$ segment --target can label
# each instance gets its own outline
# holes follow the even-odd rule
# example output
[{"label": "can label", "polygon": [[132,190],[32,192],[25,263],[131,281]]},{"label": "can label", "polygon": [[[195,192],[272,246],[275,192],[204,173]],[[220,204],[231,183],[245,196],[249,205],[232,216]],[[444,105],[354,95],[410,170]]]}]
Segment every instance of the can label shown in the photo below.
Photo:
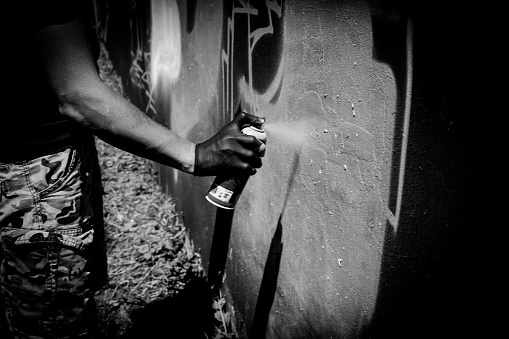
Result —
[{"label": "can label", "polygon": [[231,177],[220,175],[215,179],[213,184],[206,197],[207,200],[218,207],[226,209],[234,209],[236,203],[244,187],[247,182],[248,178],[247,176],[239,177]]},{"label": "can label", "polygon": [[216,187],[212,189],[209,193],[210,193],[210,195],[219,200],[226,203],[230,202],[230,198],[231,198],[234,192],[225,188],[221,186],[216,186]]}]

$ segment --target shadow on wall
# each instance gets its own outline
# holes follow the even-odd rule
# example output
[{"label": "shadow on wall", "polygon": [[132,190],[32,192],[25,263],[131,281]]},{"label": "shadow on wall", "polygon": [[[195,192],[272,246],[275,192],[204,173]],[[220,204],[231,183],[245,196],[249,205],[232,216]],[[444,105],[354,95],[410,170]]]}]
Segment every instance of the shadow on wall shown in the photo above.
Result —
[{"label": "shadow on wall", "polygon": [[250,338],[265,338],[269,321],[269,315],[275,298],[282,254],[283,254],[283,245],[282,240],[283,230],[282,219],[283,219],[289,195],[291,191],[300,161],[300,155],[295,152],[285,197],[282,210],[278,220],[274,235],[271,241],[258,294],[253,320],[251,328]]},{"label": "shadow on wall", "polygon": [[159,301],[137,309],[132,313],[131,317],[132,325],[122,338],[123,339],[156,338],[205,338],[206,333],[210,334],[214,333],[213,314],[211,306],[213,299],[209,286],[204,280],[198,279],[186,284],[185,288],[176,295]]},{"label": "shadow on wall", "polygon": [[[265,338],[269,320],[269,315],[275,298],[280,267],[281,258],[283,251],[283,245],[282,241],[283,229],[282,221],[284,214],[286,205],[299,164],[300,158],[299,154],[295,153],[283,207],[273,236],[269,248],[259,291],[251,329],[250,338]],[[226,264],[234,210],[229,210],[218,208],[217,210],[209,264],[208,280],[214,289],[220,289]]]},{"label": "shadow on wall", "polygon": [[405,184],[399,207],[401,211],[396,226],[387,221],[383,250],[380,280],[372,323],[364,328],[363,338],[474,338],[480,323],[476,309],[478,305],[470,293],[478,286],[476,280],[470,275],[467,258],[474,238],[473,227],[477,224],[469,212],[476,209],[467,197],[473,194],[465,151],[468,140],[472,112],[465,98],[472,85],[465,81],[464,74],[472,61],[470,46],[471,28],[465,8],[450,8],[428,2],[409,6],[397,1],[383,3],[372,2],[372,21],[375,59],[390,66],[395,75],[398,95],[396,125],[391,181],[390,210],[396,215],[398,173],[401,159],[404,100],[406,94],[405,83],[408,76],[405,63],[408,47],[405,43],[406,22],[409,17],[413,23],[413,76],[411,118],[408,134],[407,164],[404,170]]},{"label": "shadow on wall", "polygon": [[281,221],[283,214],[281,214],[278,220],[278,224],[270,244],[269,251],[265,265],[257,300],[252,326],[250,338],[264,338],[267,331],[270,311],[275,297],[280,266],[281,258],[283,250],[282,235],[283,227]]}]

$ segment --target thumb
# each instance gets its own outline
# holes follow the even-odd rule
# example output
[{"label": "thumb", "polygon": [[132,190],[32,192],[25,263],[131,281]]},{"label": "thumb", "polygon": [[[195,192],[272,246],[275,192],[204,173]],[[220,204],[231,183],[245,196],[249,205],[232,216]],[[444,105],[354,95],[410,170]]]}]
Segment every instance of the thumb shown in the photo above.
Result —
[{"label": "thumb", "polygon": [[265,121],[265,118],[262,118],[248,113],[244,111],[239,113],[235,116],[234,121],[240,129],[241,129],[246,126],[250,126],[261,127]]}]

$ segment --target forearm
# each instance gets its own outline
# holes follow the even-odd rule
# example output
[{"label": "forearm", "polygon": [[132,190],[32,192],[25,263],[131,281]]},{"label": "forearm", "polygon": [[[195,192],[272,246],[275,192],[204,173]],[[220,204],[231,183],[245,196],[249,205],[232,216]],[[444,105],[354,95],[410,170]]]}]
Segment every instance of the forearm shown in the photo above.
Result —
[{"label": "forearm", "polygon": [[132,153],[195,175],[216,175],[225,171],[235,170],[252,176],[261,165],[261,160],[254,150],[260,145],[255,137],[242,134],[240,128],[246,124],[263,124],[263,119],[244,113],[238,114],[232,122],[225,126],[209,140],[197,145],[183,138],[149,118],[132,104],[109,88],[100,78],[96,68],[97,64],[93,52],[93,40],[84,23],[80,21],[74,21],[65,24],[48,26],[39,30],[35,35],[35,53],[39,58],[48,79],[48,83],[58,98],[60,111],[63,115],[89,129],[96,135],[112,145]]},{"label": "forearm", "polygon": [[189,173],[193,173],[195,158],[195,144],[183,138],[149,118],[135,106],[114,92],[101,82],[90,81],[88,86],[75,91],[71,90],[59,94],[61,104],[60,109],[61,113],[89,129],[96,135],[105,141],[121,149]]}]

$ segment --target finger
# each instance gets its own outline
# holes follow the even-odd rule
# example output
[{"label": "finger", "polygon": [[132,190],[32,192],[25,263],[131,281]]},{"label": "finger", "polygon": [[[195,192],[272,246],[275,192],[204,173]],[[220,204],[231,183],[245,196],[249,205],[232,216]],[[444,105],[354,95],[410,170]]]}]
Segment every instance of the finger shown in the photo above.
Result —
[{"label": "finger", "polygon": [[247,125],[252,126],[250,125],[260,126],[265,122],[265,118],[263,118],[250,114],[246,112],[241,112],[235,116],[234,120],[239,127],[240,128],[241,128]]},{"label": "finger", "polygon": [[255,150],[257,153],[259,157],[264,157],[266,149],[266,144],[264,143],[263,142],[257,150]]},{"label": "finger", "polygon": [[266,148],[266,144],[255,137],[253,136],[255,139],[254,141],[246,138],[239,138],[238,142],[244,146],[245,147],[256,152],[258,156],[263,157],[265,154]]},{"label": "finger", "polygon": [[258,117],[254,115],[247,113],[247,110],[243,108],[242,107],[241,103],[240,102],[235,115],[237,115],[241,113],[245,113],[252,116],[257,118],[255,120],[248,123],[250,125],[257,125],[261,126],[265,121],[265,118]]},{"label": "finger", "polygon": [[236,136],[236,138],[237,142],[246,148],[250,149],[251,150],[255,150],[259,148],[263,143],[254,136],[243,134]]},{"label": "finger", "polygon": [[238,159],[237,159],[234,164],[237,169],[241,172],[246,174],[251,175],[255,174],[257,172],[256,168],[250,165],[249,164]]},{"label": "finger", "polygon": [[252,150],[256,152],[258,156],[262,157],[265,155],[266,145],[266,144],[259,140],[255,137],[253,136],[254,140],[249,140],[248,138],[240,137],[238,138],[238,142],[244,147],[248,149]]},{"label": "finger", "polygon": [[254,152],[250,152],[252,153],[246,156],[245,154],[240,154],[238,155],[238,159],[239,159],[250,166],[254,168],[261,168],[262,166],[262,161],[260,156],[258,156],[258,154]]},{"label": "finger", "polygon": [[232,149],[235,153],[237,158],[255,168],[259,168],[262,166],[262,162],[260,156],[254,151],[241,146],[240,144],[232,145]]}]

